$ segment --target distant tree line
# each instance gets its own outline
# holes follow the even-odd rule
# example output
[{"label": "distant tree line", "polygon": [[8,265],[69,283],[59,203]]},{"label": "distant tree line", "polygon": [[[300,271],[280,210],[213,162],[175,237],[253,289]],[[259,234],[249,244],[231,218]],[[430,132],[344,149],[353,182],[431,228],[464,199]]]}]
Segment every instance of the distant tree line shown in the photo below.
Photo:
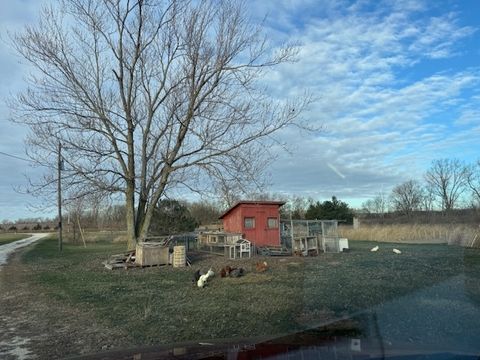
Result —
[{"label": "distant tree line", "polygon": [[[477,218],[477,209],[480,209],[480,159],[475,162],[468,164],[457,159],[435,159],[421,179],[410,179],[396,186],[388,193],[380,192],[363,203],[360,210],[351,209],[348,204],[334,196],[329,200],[317,201],[310,197],[269,193],[253,193],[244,198],[252,200],[278,200],[286,202],[280,209],[280,216],[284,219],[337,219],[350,225],[355,214],[365,217],[395,220],[400,218],[409,219],[422,219],[438,213],[442,215],[448,214],[464,219]],[[200,225],[220,222],[218,217],[229,205],[216,201],[188,201],[176,199],[163,199],[157,204],[152,221],[151,234],[160,235],[191,231]],[[104,198],[92,196],[80,198],[67,204],[63,220],[64,226],[74,230],[80,226],[85,229],[94,230],[125,230],[125,205],[116,203],[107,203]],[[59,219],[35,219],[20,219],[13,222],[4,219],[0,231],[54,230]],[[474,213],[462,209],[473,209]]]},{"label": "distant tree line", "polygon": [[[188,201],[177,199],[162,199],[157,205],[152,222],[151,235],[165,235],[192,231],[200,225],[221,223],[219,217],[229,206],[218,201]],[[66,207],[63,218],[64,230],[79,233],[80,227],[84,230],[110,230],[114,231],[125,230],[125,206],[117,204],[108,204],[93,198],[84,198],[74,202],[70,202]],[[280,209],[281,219],[335,219],[348,223],[352,222],[354,211],[344,202],[333,196],[330,200],[320,201],[295,195],[288,196],[277,194],[262,194],[254,193],[245,198],[251,200],[277,200],[286,202]],[[58,224],[58,219],[35,219],[20,219],[15,222],[5,220],[1,229],[16,231],[17,228],[26,231],[57,230],[52,224]]]},{"label": "distant tree line", "polygon": [[[191,231],[200,224],[205,224],[219,222],[218,218],[224,209],[219,203],[205,201],[191,202],[180,200],[164,199],[158,203],[155,211],[151,234],[160,235]],[[64,230],[79,233],[79,229],[86,230],[99,230],[125,231],[125,206],[121,204],[111,204],[93,199],[82,198],[75,202],[70,202],[66,205],[62,220]],[[5,219],[0,226],[0,231],[30,231],[57,230],[58,218],[22,218],[15,221]]]},{"label": "distant tree line", "polygon": [[405,216],[411,216],[419,211],[428,212],[440,211],[444,214],[450,214],[459,209],[478,209],[480,205],[480,159],[470,164],[457,159],[438,159],[433,161],[430,167],[424,174],[422,179],[410,179],[394,187],[389,194],[382,192],[377,193],[373,198],[369,199],[362,204],[362,212],[382,217],[387,213],[395,213]]}]

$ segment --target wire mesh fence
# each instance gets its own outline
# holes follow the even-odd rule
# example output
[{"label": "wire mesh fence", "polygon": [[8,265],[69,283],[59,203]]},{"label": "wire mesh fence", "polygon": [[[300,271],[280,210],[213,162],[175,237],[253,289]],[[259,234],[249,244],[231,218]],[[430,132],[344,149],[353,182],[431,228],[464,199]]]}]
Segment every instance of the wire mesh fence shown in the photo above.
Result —
[{"label": "wire mesh fence", "polygon": [[280,225],[282,246],[290,249],[304,253],[308,253],[311,251],[322,252],[340,252],[338,229],[338,220],[295,220],[281,220]]}]

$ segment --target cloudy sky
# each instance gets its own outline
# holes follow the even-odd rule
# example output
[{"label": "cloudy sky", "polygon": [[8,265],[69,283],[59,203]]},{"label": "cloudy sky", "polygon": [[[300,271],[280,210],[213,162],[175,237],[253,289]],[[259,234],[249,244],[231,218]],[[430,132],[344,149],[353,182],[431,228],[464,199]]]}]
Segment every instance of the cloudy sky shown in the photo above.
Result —
[{"label": "cloudy sky", "polygon": [[[266,15],[266,31],[272,46],[293,40],[301,44],[297,63],[283,65],[266,75],[265,84],[276,98],[295,97],[307,90],[316,98],[304,119],[314,125],[323,129],[309,134],[292,128],[279,136],[288,143],[290,152],[278,152],[278,157],[268,170],[272,192],[303,195],[322,200],[334,195],[356,206],[380,190],[387,192],[395,185],[410,178],[419,178],[434,158],[457,157],[468,162],[480,157],[480,26],[480,1],[416,1],[264,0],[248,0],[248,5],[253,18],[259,22]],[[23,88],[28,69],[8,46],[7,30],[13,31],[35,21],[41,0],[11,0],[0,2],[0,125],[0,151],[24,157],[23,138],[26,130],[8,122],[9,112],[4,100]],[[0,154],[0,219],[50,215],[33,211],[28,205],[36,201],[14,191],[14,187],[24,182],[24,174],[36,174],[25,161]]]}]

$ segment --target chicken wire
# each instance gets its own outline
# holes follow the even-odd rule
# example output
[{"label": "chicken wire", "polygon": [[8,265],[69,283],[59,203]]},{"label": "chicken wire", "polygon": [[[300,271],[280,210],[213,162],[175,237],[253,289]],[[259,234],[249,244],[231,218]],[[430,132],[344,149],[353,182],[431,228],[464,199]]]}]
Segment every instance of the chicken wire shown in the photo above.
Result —
[{"label": "chicken wire", "polygon": [[[340,252],[339,238],[338,233],[338,220],[295,220],[281,220],[280,226],[281,232],[281,238],[282,246],[289,249],[296,250],[294,245],[299,243],[305,244],[309,243],[308,239],[316,238],[318,242],[317,251],[321,250],[324,252]],[[301,250],[308,251],[308,248],[304,250],[303,245]]]}]

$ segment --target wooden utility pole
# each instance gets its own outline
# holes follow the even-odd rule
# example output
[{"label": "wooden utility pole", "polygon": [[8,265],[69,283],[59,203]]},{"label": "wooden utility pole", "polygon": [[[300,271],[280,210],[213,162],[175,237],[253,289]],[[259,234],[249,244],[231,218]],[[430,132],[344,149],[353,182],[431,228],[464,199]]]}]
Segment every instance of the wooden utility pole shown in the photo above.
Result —
[{"label": "wooden utility pole", "polygon": [[62,157],[61,152],[62,146],[60,141],[58,144],[58,182],[57,186],[58,208],[58,216],[59,220],[58,225],[58,245],[59,251],[62,251],[63,247],[62,230],[62,206],[61,183],[61,173],[63,165]]}]

